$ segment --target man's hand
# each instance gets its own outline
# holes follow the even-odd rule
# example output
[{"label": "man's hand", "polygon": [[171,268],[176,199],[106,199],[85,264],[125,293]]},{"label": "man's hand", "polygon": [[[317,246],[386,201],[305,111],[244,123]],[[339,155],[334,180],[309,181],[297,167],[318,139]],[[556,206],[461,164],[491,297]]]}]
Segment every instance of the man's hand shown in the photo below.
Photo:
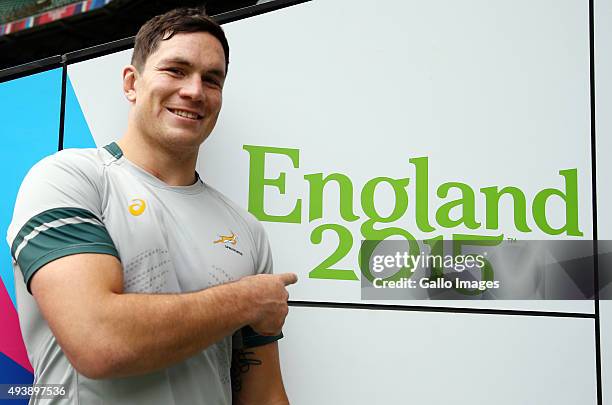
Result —
[{"label": "man's hand", "polygon": [[253,319],[250,325],[258,334],[266,336],[274,336],[279,334],[283,325],[288,312],[288,306],[287,302],[289,295],[285,287],[297,282],[297,275],[293,273],[283,273],[281,274],[263,274],[245,277],[238,281],[249,294],[251,299],[247,300],[252,303]]}]

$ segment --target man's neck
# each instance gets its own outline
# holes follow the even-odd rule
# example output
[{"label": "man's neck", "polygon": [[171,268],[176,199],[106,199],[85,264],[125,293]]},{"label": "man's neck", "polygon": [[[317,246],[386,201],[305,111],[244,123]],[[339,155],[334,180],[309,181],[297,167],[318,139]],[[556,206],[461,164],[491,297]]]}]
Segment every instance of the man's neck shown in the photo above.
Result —
[{"label": "man's neck", "polygon": [[147,172],[151,174],[170,186],[185,186],[194,184],[197,180],[195,169],[197,158],[197,150],[190,153],[186,153],[182,151],[173,152],[149,143],[141,137],[127,132],[117,143],[121,149],[126,158]]}]

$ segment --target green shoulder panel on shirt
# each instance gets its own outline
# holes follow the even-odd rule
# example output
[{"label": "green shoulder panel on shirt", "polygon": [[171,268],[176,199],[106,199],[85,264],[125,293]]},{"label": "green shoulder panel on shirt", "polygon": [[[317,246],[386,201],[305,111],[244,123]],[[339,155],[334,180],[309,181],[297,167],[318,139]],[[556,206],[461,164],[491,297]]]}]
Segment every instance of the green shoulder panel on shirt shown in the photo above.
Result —
[{"label": "green shoulder panel on shirt", "polygon": [[61,207],[48,210],[36,215],[27,221],[22,227],[13,241],[11,248],[11,253],[15,258],[15,252],[19,246],[23,243],[25,237],[29,235],[37,228],[46,224],[52,223],[59,220],[78,217],[78,218],[89,219],[94,219],[101,223],[93,213],[82,208],[66,207]]},{"label": "green shoulder panel on shirt", "polygon": [[30,219],[22,228],[12,244],[11,253],[19,265],[29,290],[29,280],[37,270],[46,264],[56,259],[66,256],[81,253],[93,253],[108,254],[119,257],[118,253],[110,236],[101,221],[88,211],[77,208],[57,208],[42,213]]},{"label": "green shoulder panel on shirt", "polygon": [[112,142],[112,143],[105,146],[104,147],[109,153],[117,159],[121,158],[123,155],[123,153],[119,146],[114,142]]}]

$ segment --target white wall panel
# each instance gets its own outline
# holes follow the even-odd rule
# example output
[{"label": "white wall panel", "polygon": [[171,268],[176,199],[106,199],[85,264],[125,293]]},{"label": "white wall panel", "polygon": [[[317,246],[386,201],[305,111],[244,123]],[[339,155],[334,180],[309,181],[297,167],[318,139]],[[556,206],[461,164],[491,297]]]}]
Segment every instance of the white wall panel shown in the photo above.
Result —
[{"label": "white wall panel", "polygon": [[[374,176],[409,177],[414,191],[415,172],[407,159],[428,156],[431,188],[446,181],[463,181],[476,189],[490,185],[516,185],[531,197],[543,187],[558,187],[558,171],[563,168],[579,168],[579,218],[585,237],[591,236],[588,83],[588,11],[586,2],[516,2],[448,1],[375,3],[364,1],[315,1],[225,26],[234,49],[222,121],[202,156],[206,177],[246,205],[247,197],[246,178],[229,179],[227,173],[220,175],[213,169],[221,166],[247,143],[300,149],[300,169],[293,169],[288,157],[272,157],[268,175],[273,178],[286,171],[287,190],[284,196],[269,187],[265,198],[270,213],[289,213],[299,197],[306,206],[309,198],[303,174],[343,172],[353,179],[357,208],[361,186]],[[349,224],[338,215],[338,194],[332,190],[324,205],[325,218],[308,223],[306,211],[300,225],[267,223],[277,254],[277,268],[297,270],[303,278],[292,297],[307,300],[359,301],[360,290],[346,281],[306,279],[308,272],[335,249],[338,242],[333,232],[326,233],[320,246],[310,243],[310,232],[322,223],[339,223],[351,230],[355,241],[361,238],[359,230],[364,218]],[[438,227],[435,232],[423,233],[415,229],[414,193],[407,214],[398,224],[420,238],[453,233]],[[521,239],[549,238],[544,232],[517,233],[510,220],[510,206],[506,206],[500,234]],[[527,303],[529,308],[592,311],[592,303]],[[336,267],[344,269],[356,267],[357,246]],[[243,156],[232,166],[237,173],[248,173],[248,156]],[[479,229],[473,232],[464,227],[457,231],[492,236],[495,232]],[[431,214],[439,204],[432,189],[429,195]],[[381,206],[390,210],[393,200],[381,193]],[[482,304],[486,306],[525,307],[526,303]],[[560,214],[553,205],[549,212],[551,218]],[[477,211],[483,209],[482,200],[477,201]]]},{"label": "white wall panel", "polygon": [[595,356],[593,346],[593,321],[589,319],[568,319],[513,316],[502,316],[315,308],[294,308],[290,310],[280,347],[284,380],[293,405],[367,405],[371,404],[468,405],[562,405],[595,405]]}]

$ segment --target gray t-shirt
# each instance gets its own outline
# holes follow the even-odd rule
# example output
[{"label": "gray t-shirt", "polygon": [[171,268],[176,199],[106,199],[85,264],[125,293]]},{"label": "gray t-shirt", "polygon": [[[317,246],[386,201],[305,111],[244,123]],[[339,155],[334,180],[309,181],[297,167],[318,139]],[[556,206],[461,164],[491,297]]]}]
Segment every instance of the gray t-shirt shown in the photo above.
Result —
[{"label": "gray t-shirt", "polygon": [[[29,282],[39,268],[57,258],[78,253],[97,253],[115,255],[123,265],[124,291],[132,293],[185,293],[204,289],[249,275],[272,272],[272,258],[267,238],[262,226],[253,216],[198,179],[195,184],[188,186],[169,186],[127,160],[117,144],[113,143],[103,148],[64,150],[42,160],[31,169],[20,188],[7,238],[13,258],[18,312],[22,331],[30,360],[35,371],[34,382],[40,384],[66,384],[70,398],[52,403],[81,404],[231,404],[230,369],[233,336],[227,337],[187,360],[157,372],[135,377],[100,380],[90,379],[78,373],[68,361],[29,291]],[[280,338],[250,335],[244,343],[247,347],[264,344]]]}]

